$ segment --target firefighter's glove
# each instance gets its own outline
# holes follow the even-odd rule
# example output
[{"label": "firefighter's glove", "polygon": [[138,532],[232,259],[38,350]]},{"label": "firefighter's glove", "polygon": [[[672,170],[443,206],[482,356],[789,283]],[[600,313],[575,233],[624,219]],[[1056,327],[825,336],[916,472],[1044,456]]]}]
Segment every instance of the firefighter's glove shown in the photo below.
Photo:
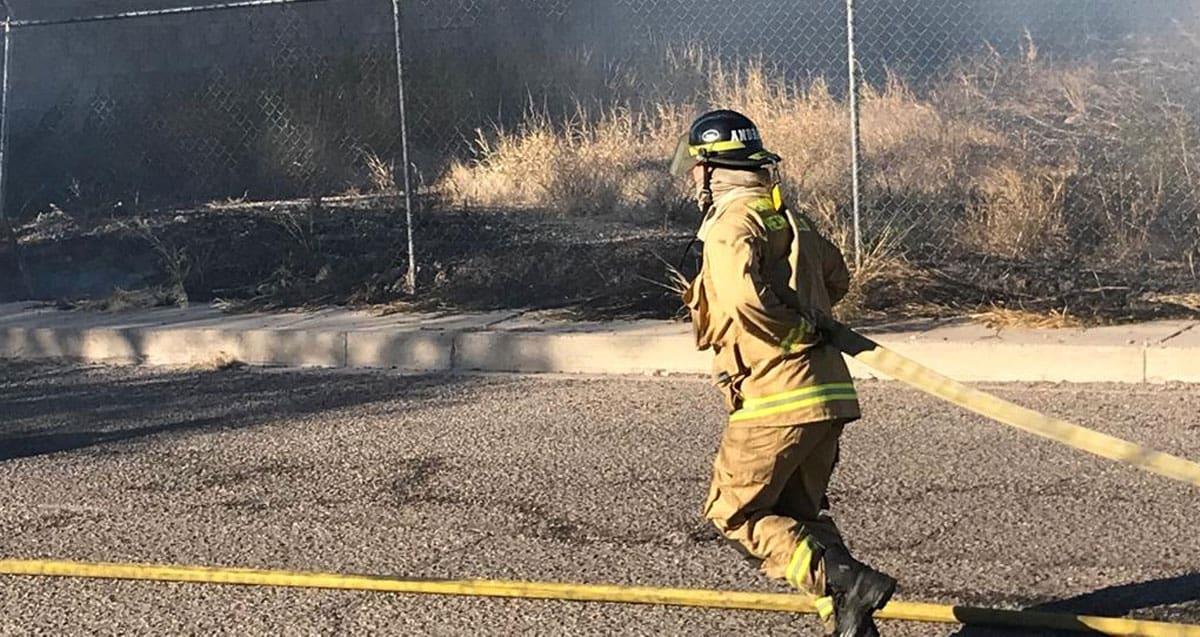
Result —
[{"label": "firefighter's glove", "polygon": [[781,348],[784,353],[791,353],[802,348],[816,343],[820,341],[820,333],[811,321],[806,318],[790,330],[781,343]]}]

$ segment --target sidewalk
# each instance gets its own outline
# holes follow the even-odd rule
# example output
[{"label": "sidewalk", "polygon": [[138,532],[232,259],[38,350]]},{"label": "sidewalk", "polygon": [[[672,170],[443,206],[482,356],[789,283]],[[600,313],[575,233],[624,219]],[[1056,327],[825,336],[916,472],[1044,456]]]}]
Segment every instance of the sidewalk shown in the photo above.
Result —
[{"label": "sidewalk", "polygon": [[[252,365],[389,368],[413,371],[470,371],[614,374],[709,374],[710,353],[694,351],[689,325],[662,321],[583,323],[538,320],[514,311],[476,314],[403,314],[381,317],[362,312],[334,309],[300,313],[227,315],[211,308],[159,309],[117,313],[66,312],[25,304],[0,304],[0,358],[73,360],[158,365],[205,365],[221,360],[236,360]],[[1084,330],[993,330],[967,322],[894,324],[863,331],[880,343],[952,377],[963,381],[1200,382],[1200,321],[1171,321]],[[860,379],[877,376],[852,360],[851,368]]]}]

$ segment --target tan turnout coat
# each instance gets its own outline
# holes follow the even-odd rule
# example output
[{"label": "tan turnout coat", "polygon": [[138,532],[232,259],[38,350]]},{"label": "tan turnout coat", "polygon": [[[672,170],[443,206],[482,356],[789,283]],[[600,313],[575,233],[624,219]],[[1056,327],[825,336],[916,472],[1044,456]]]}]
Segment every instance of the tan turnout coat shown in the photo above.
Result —
[{"label": "tan turnout coat", "polygon": [[698,348],[715,351],[714,376],[729,409],[731,426],[788,426],[835,420],[850,421],[861,416],[854,386],[843,357],[835,347],[821,341],[805,314],[810,308],[827,315],[848,290],[849,274],[840,250],[816,231],[809,217],[777,204],[764,174],[716,170],[713,187],[716,199],[701,231],[704,265],[684,296],[691,313]]}]

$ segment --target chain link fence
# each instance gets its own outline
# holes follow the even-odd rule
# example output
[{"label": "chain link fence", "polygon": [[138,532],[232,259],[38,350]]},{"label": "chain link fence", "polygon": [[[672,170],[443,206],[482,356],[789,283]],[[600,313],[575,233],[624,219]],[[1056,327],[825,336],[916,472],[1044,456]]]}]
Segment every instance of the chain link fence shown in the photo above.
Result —
[{"label": "chain link fence", "polygon": [[[370,160],[398,155],[400,144],[391,3],[349,0],[360,15],[332,21],[327,14],[329,3],[273,4],[228,10],[55,23],[14,29],[12,40],[11,134],[10,191],[6,208],[18,218],[49,205],[181,205],[227,198],[263,200],[335,194],[371,185]],[[368,21],[378,21],[386,28],[367,30]]]},{"label": "chain link fence", "polygon": [[[10,0],[7,39],[5,194],[0,218],[18,239],[7,242],[25,276],[3,282],[38,298],[102,294],[113,289],[140,288],[166,278],[168,301],[227,294],[237,298],[285,292],[326,271],[321,244],[354,243],[353,236],[329,237],[330,211],[364,208],[388,219],[388,235],[400,237],[393,257],[379,266],[393,270],[392,260],[413,272],[403,249],[409,226],[402,207],[403,145],[394,5],[390,0],[246,0],[210,5],[158,2],[93,2],[81,16],[79,4],[27,4]],[[46,261],[85,261],[74,276]],[[82,236],[102,236],[77,255]],[[288,293],[291,303],[305,298]]]},{"label": "chain link fence", "polygon": [[1194,314],[1198,307],[1195,260],[1200,254],[1200,197],[1195,146],[1200,135],[1200,73],[1200,3],[1171,1],[1136,3],[1106,1],[994,2],[961,0],[939,3],[859,2],[859,57],[866,96],[862,109],[865,156],[862,219],[875,249],[902,253],[912,263],[925,292],[940,290],[949,304],[1001,304],[1005,307],[1122,318],[1153,314],[1157,307]]},{"label": "chain link fence", "polygon": [[[1196,0],[1012,0],[740,0],[331,0],[13,30],[7,212],[17,225],[87,209],[130,210],[162,220],[189,206],[271,212],[276,244],[259,232],[213,222],[212,228],[247,234],[252,264],[203,263],[185,231],[155,234],[157,259],[183,251],[193,263],[180,277],[193,298],[275,298],[281,303],[429,301],[473,308],[585,304],[602,311],[662,316],[678,304],[659,288],[666,263],[694,268],[694,255],[679,262],[696,220],[685,185],[671,182],[664,169],[673,143],[694,115],[711,107],[737,107],[759,122],[769,146],[784,156],[789,200],[819,222],[859,265],[849,312],[861,316],[1006,306],[1120,318],[1153,307],[1195,312],[1200,233],[1200,3]],[[69,47],[61,80],[28,72],[64,41],[103,42],[117,38],[130,50],[99,63],[95,49]],[[851,127],[851,96],[857,96],[858,138]],[[38,228],[15,233],[35,244]]]}]

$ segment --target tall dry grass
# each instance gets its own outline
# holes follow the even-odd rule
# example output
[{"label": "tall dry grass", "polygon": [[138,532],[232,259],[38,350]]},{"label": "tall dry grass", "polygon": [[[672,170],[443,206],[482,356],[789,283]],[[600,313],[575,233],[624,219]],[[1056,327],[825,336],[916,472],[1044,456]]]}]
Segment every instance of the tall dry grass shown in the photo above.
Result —
[{"label": "tall dry grass", "polygon": [[[923,258],[981,254],[1016,260],[1069,258],[1115,260],[1182,257],[1200,250],[1200,125],[1193,88],[1200,83],[1200,45],[1191,39],[1152,56],[1062,63],[1041,59],[1032,41],[1018,57],[993,53],[965,60],[935,82],[925,82],[918,91],[897,76],[863,91],[861,129],[865,165],[864,220],[871,245],[889,245],[889,254]],[[760,62],[729,67],[693,51],[670,54],[657,66],[669,86],[690,86],[690,93],[639,107],[577,108],[573,115],[559,119],[533,109],[519,126],[478,131],[472,160],[452,162],[435,189],[453,203],[472,206],[537,208],[558,214],[657,219],[686,209],[687,186],[666,176],[665,166],[675,140],[695,114],[713,106],[740,109],[758,123],[769,147],[786,158],[781,170],[790,201],[811,211],[844,244],[848,236],[849,176],[846,104],[820,80],[802,85],[783,81]]]},{"label": "tall dry grass", "polygon": [[1066,230],[1064,205],[1069,171],[1059,169],[1018,171],[1014,166],[1002,166],[980,177],[976,186],[977,191],[968,207],[968,215],[961,224],[962,242],[985,253],[1013,259],[1054,256],[1065,247]]},{"label": "tall dry grass", "polygon": [[557,122],[544,115],[532,114],[514,130],[477,131],[474,160],[452,162],[436,188],[455,203],[476,206],[537,208],[569,216],[619,215],[626,216],[660,215],[680,207],[684,196],[678,185],[663,177],[662,148],[672,145],[678,125],[684,125],[690,113],[676,107],[667,107],[648,113],[637,113],[628,108],[617,108],[594,114],[581,106],[572,118]]}]

